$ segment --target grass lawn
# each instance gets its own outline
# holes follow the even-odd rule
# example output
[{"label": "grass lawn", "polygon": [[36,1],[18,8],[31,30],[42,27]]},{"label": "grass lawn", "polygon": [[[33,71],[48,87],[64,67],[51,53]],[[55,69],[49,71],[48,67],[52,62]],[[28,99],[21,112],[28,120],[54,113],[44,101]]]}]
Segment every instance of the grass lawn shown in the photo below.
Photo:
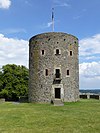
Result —
[{"label": "grass lawn", "polygon": [[98,100],[81,100],[80,102],[72,103],[65,103],[65,105],[60,107],[47,104],[41,104],[23,103],[8,103],[10,102],[4,103],[0,103],[0,133],[100,133],[100,101]]}]

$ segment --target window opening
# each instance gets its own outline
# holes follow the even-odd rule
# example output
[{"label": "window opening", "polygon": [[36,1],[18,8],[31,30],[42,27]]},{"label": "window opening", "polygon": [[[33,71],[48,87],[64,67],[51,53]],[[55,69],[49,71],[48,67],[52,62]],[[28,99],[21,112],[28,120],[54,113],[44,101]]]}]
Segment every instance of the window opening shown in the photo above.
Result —
[{"label": "window opening", "polygon": [[56,49],[56,55],[59,55],[59,49]]},{"label": "window opening", "polygon": [[69,74],[69,70],[67,70],[67,77]]},{"label": "window opening", "polygon": [[47,40],[50,41],[50,38]]},{"label": "window opening", "polygon": [[75,44],[78,42],[74,41]]},{"label": "window opening", "polygon": [[56,78],[60,78],[60,69],[56,69],[56,75],[55,73],[56,77]]},{"label": "window opening", "polygon": [[42,55],[44,55],[44,50],[42,50]]},{"label": "window opening", "polygon": [[72,56],[73,52],[71,50],[70,52],[70,56]]},{"label": "window opening", "polygon": [[45,76],[48,76],[48,69],[45,69]]}]

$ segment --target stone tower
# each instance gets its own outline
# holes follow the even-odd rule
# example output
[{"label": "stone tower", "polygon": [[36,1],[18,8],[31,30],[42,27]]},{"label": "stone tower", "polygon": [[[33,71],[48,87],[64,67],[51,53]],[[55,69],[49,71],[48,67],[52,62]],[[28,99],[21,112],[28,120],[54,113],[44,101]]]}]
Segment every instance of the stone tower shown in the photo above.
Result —
[{"label": "stone tower", "polygon": [[68,102],[77,101],[79,97],[79,71],[78,52],[78,39],[74,36],[66,33],[56,32],[48,32],[50,33],[45,33],[34,36],[29,40],[29,102],[40,102],[44,103],[45,102],[49,102],[49,103],[55,99],[60,99],[64,102]]}]

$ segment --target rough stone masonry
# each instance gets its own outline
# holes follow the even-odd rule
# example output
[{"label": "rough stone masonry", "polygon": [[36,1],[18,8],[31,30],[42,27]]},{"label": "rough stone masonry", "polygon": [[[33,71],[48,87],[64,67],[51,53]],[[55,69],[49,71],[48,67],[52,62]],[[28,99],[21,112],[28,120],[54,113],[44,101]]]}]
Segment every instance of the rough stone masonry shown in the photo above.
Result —
[{"label": "rough stone masonry", "polygon": [[56,32],[51,32],[47,33],[39,34],[37,35],[32,37],[29,41],[29,102],[49,103],[56,99],[62,99],[60,100],[64,102],[68,102],[77,101],[79,98],[79,70],[78,51],[78,39],[74,36],[66,33]]}]

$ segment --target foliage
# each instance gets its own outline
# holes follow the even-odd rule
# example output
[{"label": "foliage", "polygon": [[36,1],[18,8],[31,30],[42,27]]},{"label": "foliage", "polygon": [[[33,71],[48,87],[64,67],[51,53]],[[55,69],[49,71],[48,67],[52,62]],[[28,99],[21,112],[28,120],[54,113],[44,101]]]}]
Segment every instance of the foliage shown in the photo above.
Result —
[{"label": "foliage", "polygon": [[9,100],[12,99],[10,100],[15,100],[20,96],[25,96],[27,95],[28,85],[28,69],[24,66],[19,66],[18,64],[18,66],[14,64],[8,64],[2,67],[2,71],[0,71],[0,96],[5,98]]},{"label": "foliage", "polygon": [[0,92],[3,88],[3,84],[2,75],[2,71],[0,71]]},{"label": "foliage", "polygon": [[26,103],[22,104],[14,103],[4,103],[0,104],[0,132],[3,133],[99,133],[100,131],[100,101],[98,100],[82,100],[79,102],[67,103],[66,102],[64,106],[55,106],[47,104],[40,104]]}]

